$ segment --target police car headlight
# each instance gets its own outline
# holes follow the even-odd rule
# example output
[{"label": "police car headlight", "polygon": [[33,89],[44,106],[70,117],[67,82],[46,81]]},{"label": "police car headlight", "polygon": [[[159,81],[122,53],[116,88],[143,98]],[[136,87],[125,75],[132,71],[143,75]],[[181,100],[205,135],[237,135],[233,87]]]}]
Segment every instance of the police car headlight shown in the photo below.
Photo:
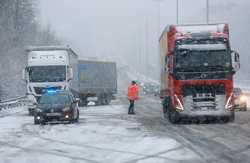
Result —
[{"label": "police car headlight", "polygon": [[70,110],[70,107],[65,107],[63,110],[63,112],[66,112]]}]

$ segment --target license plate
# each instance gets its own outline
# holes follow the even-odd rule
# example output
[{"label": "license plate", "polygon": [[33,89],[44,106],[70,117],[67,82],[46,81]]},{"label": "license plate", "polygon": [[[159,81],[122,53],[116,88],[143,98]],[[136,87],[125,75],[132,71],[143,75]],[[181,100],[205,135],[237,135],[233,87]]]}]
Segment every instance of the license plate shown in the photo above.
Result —
[{"label": "license plate", "polygon": [[210,109],[207,107],[201,107],[201,111],[206,111]]},{"label": "license plate", "polygon": [[87,100],[90,101],[97,101],[99,99],[96,97],[88,97]]},{"label": "license plate", "polygon": [[45,115],[50,116],[61,116],[61,113],[48,113]]}]

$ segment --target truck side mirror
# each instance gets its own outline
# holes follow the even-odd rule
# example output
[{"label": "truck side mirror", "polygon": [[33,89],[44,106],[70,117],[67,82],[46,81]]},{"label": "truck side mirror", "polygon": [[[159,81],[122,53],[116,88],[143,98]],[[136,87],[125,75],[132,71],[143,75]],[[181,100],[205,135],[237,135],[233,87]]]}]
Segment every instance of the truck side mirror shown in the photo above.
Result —
[{"label": "truck side mirror", "polygon": [[233,67],[233,71],[236,72],[240,69],[240,60],[239,53],[235,51],[231,51],[232,60],[233,62],[232,61]]},{"label": "truck side mirror", "polygon": [[74,68],[70,67],[69,70],[68,80],[72,80],[73,78],[73,69]]}]

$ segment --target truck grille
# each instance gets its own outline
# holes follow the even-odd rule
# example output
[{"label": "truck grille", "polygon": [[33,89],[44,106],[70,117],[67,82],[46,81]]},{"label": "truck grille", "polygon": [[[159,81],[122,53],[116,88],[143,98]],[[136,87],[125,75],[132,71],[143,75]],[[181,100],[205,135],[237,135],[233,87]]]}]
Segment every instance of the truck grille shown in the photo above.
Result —
[{"label": "truck grille", "polygon": [[222,72],[212,72],[206,73],[202,72],[198,72],[196,73],[178,73],[177,75],[177,79],[183,80],[194,79],[204,79],[202,80],[207,79],[226,79],[230,76],[228,74],[230,73]]},{"label": "truck grille", "polygon": [[183,90],[184,100],[184,105],[192,111],[201,111],[216,110],[219,108],[216,106],[221,105],[221,101],[224,101],[225,93],[225,86],[223,85],[200,85],[198,86],[184,86]]},{"label": "truck grille", "polygon": [[190,96],[190,95],[194,97],[199,97],[199,94],[203,94],[205,93],[207,97],[209,97],[217,95],[224,95],[225,93],[225,85],[223,84],[219,84],[221,85],[194,85],[196,86],[189,85],[185,85],[183,88],[183,95],[186,96]]},{"label": "truck grille", "polygon": [[[45,93],[46,93],[47,87],[34,87],[35,93],[39,95],[41,95]],[[59,86],[55,86],[57,87],[48,87],[51,89],[59,90],[63,87]]]}]

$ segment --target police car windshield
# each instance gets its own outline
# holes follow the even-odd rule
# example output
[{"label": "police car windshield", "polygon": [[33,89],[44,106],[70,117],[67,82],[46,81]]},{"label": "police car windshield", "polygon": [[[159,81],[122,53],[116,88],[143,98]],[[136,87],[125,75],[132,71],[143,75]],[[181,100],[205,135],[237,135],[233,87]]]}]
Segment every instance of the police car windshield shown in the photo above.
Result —
[{"label": "police car windshield", "polygon": [[70,97],[66,94],[55,94],[51,93],[53,94],[47,94],[42,96],[39,102],[39,104],[70,104]]}]

